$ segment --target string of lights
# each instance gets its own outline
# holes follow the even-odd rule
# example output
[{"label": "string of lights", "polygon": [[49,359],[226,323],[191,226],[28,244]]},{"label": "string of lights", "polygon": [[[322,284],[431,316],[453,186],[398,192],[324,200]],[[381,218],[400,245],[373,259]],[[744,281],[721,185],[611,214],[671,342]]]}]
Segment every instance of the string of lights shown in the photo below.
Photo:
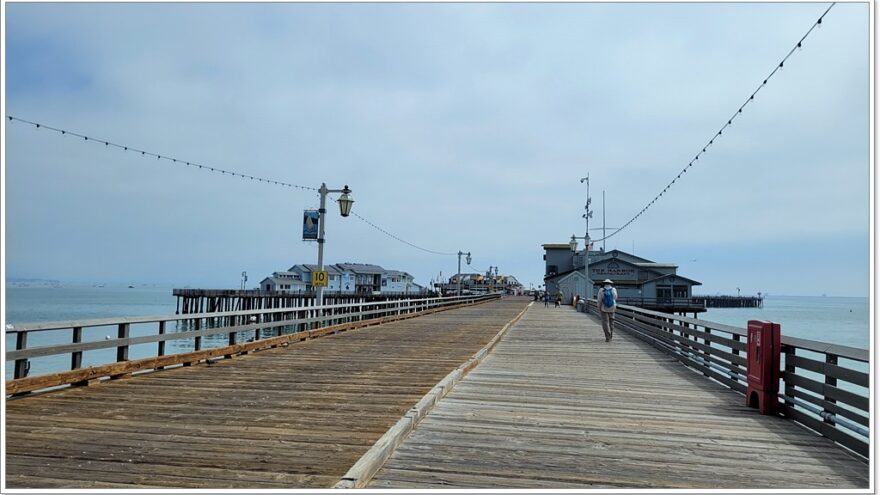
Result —
[{"label": "string of lights", "polygon": [[[87,136],[82,134],[11,116],[7,116],[9,121],[15,121],[34,126],[37,129],[43,129],[53,131],[66,136],[81,138],[85,141],[89,141],[109,147],[146,156],[154,157],[158,160],[165,160],[175,164],[197,168],[205,171],[226,174],[236,177],[263,182],[268,184],[305,190],[318,191],[318,188],[293,184],[281,181],[248,175],[243,173],[226,170],[166,155],[162,155],[129,146],[119,144],[105,140]],[[407,241],[383,229],[357,213],[352,211],[352,215],[383,234],[411,247],[432,254],[446,256],[453,256],[457,254],[436,251],[424,248]]]},{"label": "string of lights", "polygon": [[[436,251],[421,247],[405,240],[389,232],[370,221],[352,210],[351,215],[357,218],[373,228],[389,237],[398,241],[411,247],[431,254],[443,256],[454,256],[458,253],[442,252]],[[338,200],[335,198],[330,198],[335,202]]]},{"label": "string of lights", "polygon": [[262,182],[269,184],[298,189],[318,191],[318,188],[300,185],[254,176],[210,166],[195,162],[189,161],[166,155],[163,155],[116,143],[57,128],[11,116],[7,116],[9,121],[17,121],[26,124],[32,125],[37,129],[44,129],[56,132],[66,136],[81,138],[85,141],[90,141],[99,144],[103,144],[106,148],[113,147],[125,151],[147,156],[154,157],[158,160],[165,160],[174,164],[201,169],[201,170]]},{"label": "string of lights", "polygon": [[642,215],[668,191],[672,185],[676,183],[699,159],[714,143],[716,139],[722,136],[724,130],[731,126],[736,118],[742,115],[744,109],[747,105],[755,100],[755,97],[761,89],[765,87],[774,75],[783,68],[786,61],[794,54],[796,50],[801,49],[804,41],[816,27],[821,26],[823,19],[826,15],[836,3],[831,3],[830,5],[797,43],[773,69],[768,76],[764,78],[757,88],[709,140],[694,157],[663,189],[632,218],[621,227],[611,233],[600,239],[593,240],[593,242],[597,242],[608,239],[617,234],[626,228]]}]

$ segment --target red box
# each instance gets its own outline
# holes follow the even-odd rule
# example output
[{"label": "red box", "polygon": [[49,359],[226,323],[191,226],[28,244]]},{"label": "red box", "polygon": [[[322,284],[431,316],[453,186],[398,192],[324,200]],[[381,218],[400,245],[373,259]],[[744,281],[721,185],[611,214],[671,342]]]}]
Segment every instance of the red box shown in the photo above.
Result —
[{"label": "red box", "polygon": [[747,345],[747,383],[746,404],[750,407],[758,407],[760,414],[775,414],[777,410],[780,372],[781,335],[780,324],[766,321],[750,320],[748,324]]}]

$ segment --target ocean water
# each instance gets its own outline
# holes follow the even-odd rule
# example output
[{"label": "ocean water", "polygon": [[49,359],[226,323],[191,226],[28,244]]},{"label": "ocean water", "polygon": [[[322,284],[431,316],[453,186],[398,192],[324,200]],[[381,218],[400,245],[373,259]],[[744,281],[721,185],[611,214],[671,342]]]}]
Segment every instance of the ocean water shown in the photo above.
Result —
[{"label": "ocean water", "polygon": [[766,320],[779,323],[783,335],[854,347],[868,350],[870,341],[869,306],[869,298],[843,297],[815,297],[769,296],[764,299],[763,308],[711,308],[706,312],[698,315],[699,319],[721,323],[746,329],[749,320]]},{"label": "ocean water", "polygon": [[[7,287],[4,305],[6,312],[5,324],[12,324],[134,316],[157,316],[174,315],[176,308],[176,301],[171,288],[143,287],[84,287]],[[70,354],[31,359],[30,376],[70,369]],[[68,343],[72,342],[72,330],[59,330],[31,333],[28,337],[28,347]],[[83,352],[83,366],[102,364],[115,361],[115,348]],[[110,336],[115,337],[117,331],[115,327],[96,327],[83,330],[82,341],[87,342],[101,340]],[[129,348],[129,358],[134,359],[155,356],[157,352],[157,344],[143,344]],[[129,333],[133,336],[152,335],[157,333],[158,324],[132,325]],[[170,341],[166,345],[166,354],[186,351],[190,343]],[[15,349],[14,336],[8,334],[5,338],[7,350]],[[8,361],[5,365],[6,380],[12,377],[13,363]],[[175,327],[167,328],[168,332],[183,330]]]},{"label": "ocean water", "polygon": [[[113,317],[173,315],[176,309],[176,298],[172,295],[171,288],[139,287],[107,287],[6,287],[6,324],[11,324]],[[870,341],[869,298],[803,297],[770,296],[765,299],[763,308],[712,309],[699,315],[700,319],[746,328],[749,319],[771,320],[780,323],[783,334],[802,338],[867,349]],[[32,359],[31,375],[69,369],[69,355]],[[29,338],[29,346],[71,343],[71,331],[34,332]],[[86,351],[83,356],[83,366],[115,361],[115,349],[99,351]],[[84,331],[83,341],[92,341],[115,335],[116,327],[100,327]],[[153,356],[157,352],[155,343],[130,347],[131,359]],[[165,352],[171,353],[191,350],[191,342],[169,341]],[[140,326],[132,325],[131,336],[156,334],[156,324]],[[14,349],[15,342],[12,336],[6,336],[7,349]],[[11,377],[12,363],[6,363],[7,377]],[[217,345],[222,345],[224,336],[217,338]],[[179,328],[168,328],[169,332],[183,330]],[[213,346],[206,338],[205,347]]]}]

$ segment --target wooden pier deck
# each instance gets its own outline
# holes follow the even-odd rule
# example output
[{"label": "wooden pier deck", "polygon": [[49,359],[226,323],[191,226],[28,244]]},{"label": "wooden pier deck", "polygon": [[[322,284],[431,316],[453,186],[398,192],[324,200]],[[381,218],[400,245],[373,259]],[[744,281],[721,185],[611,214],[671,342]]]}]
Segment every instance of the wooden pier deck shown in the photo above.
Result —
[{"label": "wooden pier deck", "polygon": [[574,310],[533,305],[508,332],[487,358],[434,407],[373,478],[370,488],[636,488],[836,489],[869,487],[869,465],[828,440],[804,429],[789,420],[761,415],[745,406],[743,396],[703,377],[652,347],[620,331],[606,344],[598,322]]},{"label": "wooden pier deck", "polygon": [[89,387],[74,388],[6,401],[6,487],[11,488],[296,488],[331,487],[372,444],[445,375],[471,357],[526,307],[527,299],[502,300],[302,342],[210,365],[177,368]]}]

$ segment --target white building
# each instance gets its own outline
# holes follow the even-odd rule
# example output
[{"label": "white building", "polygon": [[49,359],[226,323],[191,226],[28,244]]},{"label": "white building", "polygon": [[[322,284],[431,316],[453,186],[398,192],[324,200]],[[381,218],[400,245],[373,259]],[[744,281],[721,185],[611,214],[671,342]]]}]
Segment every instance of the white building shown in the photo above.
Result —
[{"label": "white building", "polygon": [[[417,294],[425,292],[425,288],[414,282],[414,277],[406,272],[394,270],[386,270],[378,265],[354,263],[339,263],[325,266],[324,271],[328,272],[328,284],[324,292],[348,294],[367,294],[400,293]],[[264,291],[287,292],[313,292],[311,281],[312,272],[318,269],[317,265],[311,264],[297,264],[282,272],[275,272],[260,283],[260,289]]]}]

